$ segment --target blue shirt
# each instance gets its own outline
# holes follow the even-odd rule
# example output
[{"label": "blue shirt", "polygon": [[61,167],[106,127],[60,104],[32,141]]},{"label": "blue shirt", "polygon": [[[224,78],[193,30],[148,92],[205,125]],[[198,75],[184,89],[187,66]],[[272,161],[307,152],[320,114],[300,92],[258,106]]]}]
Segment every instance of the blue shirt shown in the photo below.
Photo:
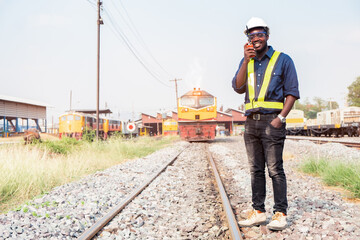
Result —
[{"label": "blue shirt", "polygon": [[[291,95],[298,99],[300,98],[298,87],[298,80],[296,71],[295,66],[292,60],[287,54],[281,53],[275,65],[269,86],[265,96],[265,101],[271,101],[284,102],[285,96]],[[256,88],[255,92],[258,94],[260,91],[267,66],[274,52],[273,48],[270,45],[268,50],[264,57],[260,60],[254,57],[254,71],[256,78]],[[248,92],[247,87],[247,74],[245,84],[239,88],[236,87],[236,77],[241,66],[243,64],[244,58],[243,58],[240,63],[239,67],[232,81],[232,87],[237,93],[241,94],[246,92],[245,98],[245,102],[249,102]],[[273,113],[277,113],[281,112],[277,109],[267,109],[262,108],[258,109],[254,109],[246,110],[245,115],[247,116],[253,113],[269,114]]]}]

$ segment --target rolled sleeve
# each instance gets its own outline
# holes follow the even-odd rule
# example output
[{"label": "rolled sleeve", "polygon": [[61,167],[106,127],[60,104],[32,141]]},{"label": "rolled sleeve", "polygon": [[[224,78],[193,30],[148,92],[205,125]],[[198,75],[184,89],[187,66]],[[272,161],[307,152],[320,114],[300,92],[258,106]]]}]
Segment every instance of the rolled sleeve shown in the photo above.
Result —
[{"label": "rolled sleeve", "polygon": [[239,71],[244,59],[242,59],[236,72],[235,75],[232,80],[232,86],[235,92],[240,93],[238,94],[242,94],[246,92],[246,84],[244,84],[239,88],[236,87],[236,77]]},{"label": "rolled sleeve", "polygon": [[283,62],[285,63],[284,66],[284,96],[292,95],[293,96],[297,99],[300,99],[300,97],[298,85],[298,80],[295,66],[293,61],[290,57],[286,55],[286,60]]}]

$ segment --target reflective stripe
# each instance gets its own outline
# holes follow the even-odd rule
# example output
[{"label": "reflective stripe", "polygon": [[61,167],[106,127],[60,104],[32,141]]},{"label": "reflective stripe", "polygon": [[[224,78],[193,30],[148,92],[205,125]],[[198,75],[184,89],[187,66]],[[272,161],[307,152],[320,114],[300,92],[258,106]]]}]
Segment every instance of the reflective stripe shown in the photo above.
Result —
[{"label": "reflective stripe", "polygon": [[272,56],[266,69],[262,85],[258,98],[258,101],[264,101],[265,95],[267,91],[272,75],[273,70],[276,62],[281,52],[275,51]]},{"label": "reflective stripe", "polygon": [[246,103],[245,106],[246,110],[251,109],[261,108],[274,109],[283,109],[283,103],[281,102],[273,102],[263,101],[265,102],[260,102]]},{"label": "reflective stripe", "polygon": [[248,88],[249,103],[246,103],[245,106],[246,110],[257,108],[261,108],[282,109],[283,107],[283,102],[272,102],[264,101],[266,93],[272,77],[272,73],[278,58],[281,52],[275,51],[274,52],[270,60],[266,69],[262,85],[256,101],[255,100],[255,84],[254,61],[252,58],[249,62],[247,67],[248,75],[248,80],[247,84]]},{"label": "reflective stripe", "polygon": [[253,98],[254,100],[255,95],[255,81],[254,65],[254,61],[255,60],[251,59],[247,66],[248,70],[248,80],[247,84],[249,96],[250,101],[250,103]]}]

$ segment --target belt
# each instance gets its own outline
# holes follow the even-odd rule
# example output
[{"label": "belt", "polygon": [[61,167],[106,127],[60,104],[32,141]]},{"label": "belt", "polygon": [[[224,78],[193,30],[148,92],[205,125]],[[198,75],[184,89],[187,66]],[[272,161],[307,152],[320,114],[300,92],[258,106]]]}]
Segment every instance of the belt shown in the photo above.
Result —
[{"label": "belt", "polygon": [[271,120],[277,117],[278,114],[259,114],[253,113],[247,117],[251,118],[249,119],[258,120]]}]

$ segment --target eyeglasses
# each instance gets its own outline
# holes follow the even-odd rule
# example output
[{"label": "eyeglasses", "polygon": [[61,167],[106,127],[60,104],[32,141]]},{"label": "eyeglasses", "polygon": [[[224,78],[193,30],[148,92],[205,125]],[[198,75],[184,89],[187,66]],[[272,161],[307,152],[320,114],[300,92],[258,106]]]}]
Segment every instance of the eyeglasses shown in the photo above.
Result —
[{"label": "eyeglasses", "polygon": [[266,36],[266,32],[258,32],[254,33],[248,34],[248,38],[251,40],[252,40],[256,37],[258,38],[262,38]]}]

